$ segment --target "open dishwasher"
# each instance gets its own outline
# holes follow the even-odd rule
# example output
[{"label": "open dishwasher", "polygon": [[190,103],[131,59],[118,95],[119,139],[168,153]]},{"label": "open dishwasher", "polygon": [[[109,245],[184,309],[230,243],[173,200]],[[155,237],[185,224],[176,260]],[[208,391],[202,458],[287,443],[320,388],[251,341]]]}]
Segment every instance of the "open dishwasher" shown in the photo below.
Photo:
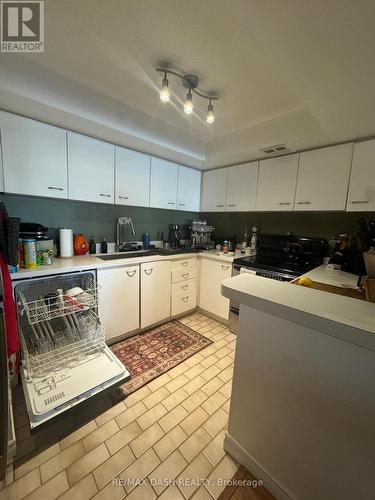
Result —
[{"label": "open dishwasher", "polygon": [[105,343],[105,331],[97,314],[98,302],[98,287],[96,283],[94,271],[86,271],[44,278],[34,278],[14,282],[14,291],[17,308],[22,357],[21,376],[31,428],[34,428],[90,397],[106,389],[124,382],[130,378],[130,374]]}]

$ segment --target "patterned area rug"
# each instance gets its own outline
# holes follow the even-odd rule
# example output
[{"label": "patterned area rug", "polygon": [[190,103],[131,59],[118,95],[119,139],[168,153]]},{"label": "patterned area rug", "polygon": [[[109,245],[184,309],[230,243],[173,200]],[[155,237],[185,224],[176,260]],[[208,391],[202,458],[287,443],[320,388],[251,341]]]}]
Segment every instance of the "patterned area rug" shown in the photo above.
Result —
[{"label": "patterned area rug", "polygon": [[125,397],[182,362],[194,354],[213,342],[199,333],[175,320],[151,330],[120,342],[110,347],[114,353],[122,362],[126,367],[131,375],[131,379],[116,390],[116,398]]}]

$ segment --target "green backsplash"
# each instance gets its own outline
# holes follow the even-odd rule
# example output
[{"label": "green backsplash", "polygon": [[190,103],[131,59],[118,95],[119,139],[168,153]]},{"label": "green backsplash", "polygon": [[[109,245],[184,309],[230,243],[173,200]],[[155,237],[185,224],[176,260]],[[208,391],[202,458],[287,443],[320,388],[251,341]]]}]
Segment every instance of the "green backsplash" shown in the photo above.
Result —
[{"label": "green backsplash", "polygon": [[332,236],[336,236],[341,233],[348,233],[350,234],[358,232],[358,219],[363,216],[366,220],[375,219],[375,213],[371,212],[361,213],[329,212],[314,212],[304,213],[300,212],[278,213],[269,213],[261,212],[255,213],[240,212],[236,213],[202,213],[201,218],[207,219],[208,222],[216,228],[215,236],[220,237],[228,237],[235,234],[237,238],[237,242],[241,242],[246,226],[250,228],[255,225],[262,234],[284,234],[290,232],[296,235],[301,235],[311,237],[322,237],[328,239]]},{"label": "green backsplash", "polygon": [[104,237],[110,242],[116,241],[115,230],[115,222],[118,217],[125,216],[132,217],[136,232],[135,239],[140,241],[145,231],[150,234],[151,239],[156,239],[160,233],[164,231],[164,238],[168,239],[168,224],[190,224],[193,219],[198,217],[197,213],[172,210],[114,205],[106,204],[26,196],[2,194],[0,200],[4,202],[9,215],[13,217],[18,217],[25,222],[37,222],[49,228],[61,228],[65,227],[72,228],[75,233],[84,233],[87,237],[94,236],[98,243]]}]

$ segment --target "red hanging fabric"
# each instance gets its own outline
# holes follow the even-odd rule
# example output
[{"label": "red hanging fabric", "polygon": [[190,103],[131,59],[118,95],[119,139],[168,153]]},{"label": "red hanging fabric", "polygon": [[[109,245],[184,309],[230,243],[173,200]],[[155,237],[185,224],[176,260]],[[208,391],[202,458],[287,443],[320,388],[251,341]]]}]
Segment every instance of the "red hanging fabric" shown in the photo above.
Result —
[{"label": "red hanging fabric", "polygon": [[3,290],[3,305],[5,324],[8,359],[12,355],[19,352],[20,348],[20,345],[18,333],[18,327],[16,310],[16,306],[13,297],[12,283],[8,267],[4,260],[3,256],[0,253],[0,266],[2,278]]}]

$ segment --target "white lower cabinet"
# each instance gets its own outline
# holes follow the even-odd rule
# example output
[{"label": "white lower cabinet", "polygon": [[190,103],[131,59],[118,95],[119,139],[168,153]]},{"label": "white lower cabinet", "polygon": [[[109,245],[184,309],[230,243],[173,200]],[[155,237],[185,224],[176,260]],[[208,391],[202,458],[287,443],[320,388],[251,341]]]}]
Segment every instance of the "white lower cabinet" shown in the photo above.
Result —
[{"label": "white lower cabinet", "polygon": [[141,278],[141,298],[140,302],[141,306],[141,329],[170,317],[171,276],[171,261],[159,261],[141,264],[140,268]]},{"label": "white lower cabinet", "polygon": [[171,275],[172,285],[172,290],[171,313],[174,316],[184,313],[195,308],[196,306],[197,289],[196,285],[197,263],[197,258],[185,259],[174,261],[172,264],[172,271]]},{"label": "white lower cabinet", "polygon": [[105,329],[107,341],[138,329],[139,325],[140,280],[139,275],[140,268],[138,264],[136,266],[112,268],[113,269],[97,269],[97,280],[100,288],[99,307],[99,315]]},{"label": "white lower cabinet", "polygon": [[199,307],[223,319],[228,320],[229,318],[229,300],[221,295],[221,282],[225,279],[231,277],[231,262],[227,263],[202,257],[200,264],[200,288]]}]

